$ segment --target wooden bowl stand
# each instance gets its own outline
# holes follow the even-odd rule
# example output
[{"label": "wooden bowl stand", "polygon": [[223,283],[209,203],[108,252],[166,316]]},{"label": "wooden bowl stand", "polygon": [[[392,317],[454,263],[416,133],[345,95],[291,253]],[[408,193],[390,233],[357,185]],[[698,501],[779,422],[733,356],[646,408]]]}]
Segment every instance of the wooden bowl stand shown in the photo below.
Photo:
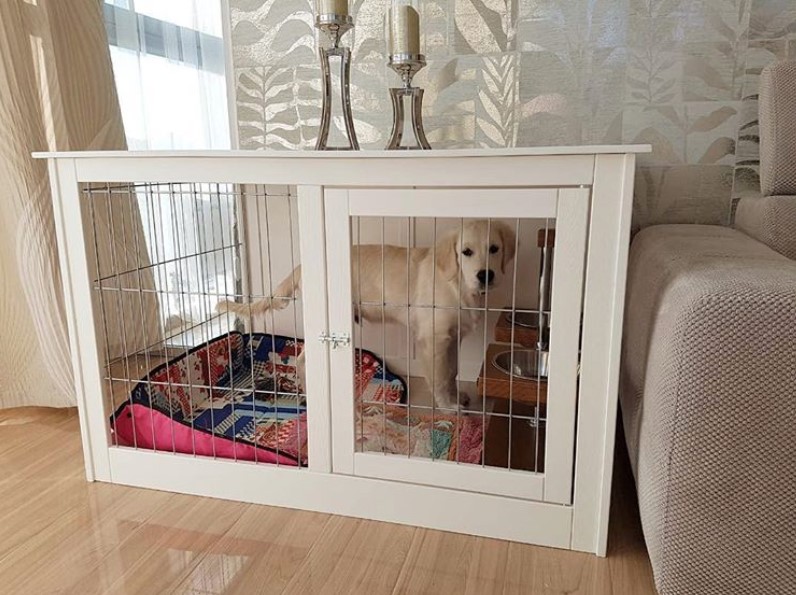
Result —
[{"label": "wooden bowl stand", "polygon": [[[543,379],[540,383],[535,380],[511,376],[497,367],[493,361],[496,355],[511,348],[509,344],[494,343],[488,346],[486,357],[477,380],[478,395],[483,396],[525,403],[532,405],[545,405],[547,400],[547,381]],[[524,349],[524,347],[515,345],[515,349]]]}]

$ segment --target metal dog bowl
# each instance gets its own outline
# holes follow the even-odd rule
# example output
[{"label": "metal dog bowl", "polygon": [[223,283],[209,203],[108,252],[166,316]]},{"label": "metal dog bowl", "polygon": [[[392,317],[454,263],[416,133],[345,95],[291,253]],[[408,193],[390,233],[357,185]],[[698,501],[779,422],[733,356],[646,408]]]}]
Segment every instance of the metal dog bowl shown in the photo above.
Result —
[{"label": "metal dog bowl", "polygon": [[540,352],[530,349],[518,349],[513,351],[513,359],[511,350],[501,352],[496,355],[493,360],[493,364],[500,370],[505,373],[519,378],[535,380],[539,378],[547,378],[549,370],[549,351],[544,351]]},{"label": "metal dog bowl", "polygon": [[[539,313],[521,312],[507,312],[504,317],[508,323],[518,326],[531,329],[537,329],[539,326]],[[549,314],[543,314],[545,326],[549,326]]]}]

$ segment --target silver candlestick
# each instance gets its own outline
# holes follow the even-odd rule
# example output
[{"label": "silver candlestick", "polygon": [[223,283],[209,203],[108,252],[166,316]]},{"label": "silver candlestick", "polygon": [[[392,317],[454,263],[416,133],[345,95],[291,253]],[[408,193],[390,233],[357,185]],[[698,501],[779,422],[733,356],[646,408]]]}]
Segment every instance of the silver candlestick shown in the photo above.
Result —
[{"label": "silver candlestick", "polygon": [[[390,56],[388,64],[402,79],[403,87],[389,89],[393,108],[393,129],[386,150],[432,149],[425,135],[422,118],[422,103],[424,92],[422,88],[412,86],[413,77],[426,65],[425,57],[421,54],[395,54]],[[402,145],[405,117],[404,97],[411,97],[411,124],[416,144],[410,146]]]},{"label": "silver candlestick", "polygon": [[[327,14],[318,14],[315,20],[315,26],[325,34],[331,42],[331,48],[319,47],[319,53],[322,70],[322,89],[323,97],[320,130],[315,150],[356,150],[360,149],[355,130],[350,97],[350,83],[351,49],[347,47],[340,47],[340,41],[344,34],[355,26],[353,19],[350,15]],[[348,141],[348,146],[336,147],[328,146],[328,142],[332,115],[332,92],[331,57],[339,57],[341,61],[340,68],[341,100],[343,111],[343,115]]]}]

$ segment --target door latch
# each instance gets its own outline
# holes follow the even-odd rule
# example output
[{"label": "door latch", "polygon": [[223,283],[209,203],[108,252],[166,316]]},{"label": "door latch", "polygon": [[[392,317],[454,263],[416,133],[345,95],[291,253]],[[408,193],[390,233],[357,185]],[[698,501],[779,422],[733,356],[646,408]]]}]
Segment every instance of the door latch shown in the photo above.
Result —
[{"label": "door latch", "polygon": [[349,346],[351,342],[350,334],[346,333],[338,333],[335,332],[331,333],[321,333],[318,340],[322,343],[329,344],[333,350],[334,350],[341,346]]}]

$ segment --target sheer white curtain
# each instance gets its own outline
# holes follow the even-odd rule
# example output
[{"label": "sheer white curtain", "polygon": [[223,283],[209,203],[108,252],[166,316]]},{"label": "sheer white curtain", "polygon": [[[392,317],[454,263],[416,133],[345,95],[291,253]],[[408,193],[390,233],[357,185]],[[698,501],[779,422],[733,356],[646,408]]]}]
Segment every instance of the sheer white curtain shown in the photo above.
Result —
[{"label": "sheer white curtain", "polygon": [[100,6],[97,0],[0,0],[0,408],[32,405],[72,406],[75,400],[53,214],[46,162],[32,159],[31,151],[125,149],[125,141]]},{"label": "sheer white curtain", "polygon": [[230,149],[230,139],[221,4],[221,0],[105,0],[105,15],[115,76],[130,150],[151,149]]},{"label": "sheer white curtain", "polygon": [[[105,0],[105,21],[129,150],[208,149],[230,149],[230,137],[221,0]],[[160,311],[164,335],[171,344],[192,340],[183,330],[194,329],[213,315],[216,299],[200,299],[203,293],[223,293],[225,289],[233,290],[235,282],[232,263],[218,258],[201,258],[187,266],[181,266],[180,257],[198,252],[194,238],[201,234],[206,249],[217,248],[231,237],[234,203],[222,188],[202,185],[195,194],[195,200],[181,200],[178,209],[172,201],[156,200],[142,192],[137,200],[144,229],[168,231],[147,234],[146,240],[151,262],[168,262],[159,269],[154,281],[160,295]],[[184,197],[192,195],[191,188],[173,188]],[[210,226],[199,234],[193,232],[199,225]],[[215,326],[213,332],[225,330]]]}]

